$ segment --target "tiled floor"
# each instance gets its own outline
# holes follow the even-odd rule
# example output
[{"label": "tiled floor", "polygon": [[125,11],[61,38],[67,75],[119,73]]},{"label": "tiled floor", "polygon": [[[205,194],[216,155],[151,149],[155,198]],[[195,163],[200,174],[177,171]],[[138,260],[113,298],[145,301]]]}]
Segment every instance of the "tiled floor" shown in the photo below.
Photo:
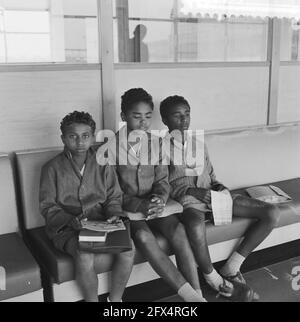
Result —
[{"label": "tiled floor", "polygon": [[[300,256],[292,259],[246,273],[244,276],[247,282],[260,297],[259,302],[300,302]],[[208,288],[204,286],[203,291],[205,298],[210,302],[224,302],[228,300],[220,297],[216,299],[216,293],[212,291]],[[160,302],[182,302],[182,300],[176,295],[160,300]]]}]

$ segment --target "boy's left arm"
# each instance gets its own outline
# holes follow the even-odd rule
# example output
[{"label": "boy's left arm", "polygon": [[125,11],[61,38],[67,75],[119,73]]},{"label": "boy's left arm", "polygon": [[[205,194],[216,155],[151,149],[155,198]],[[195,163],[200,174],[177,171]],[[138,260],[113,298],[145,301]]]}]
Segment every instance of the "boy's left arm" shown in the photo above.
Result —
[{"label": "boy's left arm", "polygon": [[103,207],[106,217],[108,220],[115,217],[124,217],[124,214],[122,208],[122,197],[123,193],[122,192],[119,184],[118,179],[114,166],[108,165],[106,167],[106,182],[107,186],[106,187],[107,191],[106,196],[106,200],[104,204],[103,203]]}]

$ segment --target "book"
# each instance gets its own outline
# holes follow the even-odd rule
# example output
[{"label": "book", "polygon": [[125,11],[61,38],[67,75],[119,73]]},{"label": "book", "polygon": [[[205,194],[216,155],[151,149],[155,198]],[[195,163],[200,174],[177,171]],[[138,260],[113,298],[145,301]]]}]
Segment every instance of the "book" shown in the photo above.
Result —
[{"label": "book", "polygon": [[79,242],[103,242],[104,244],[105,240],[106,242],[107,232],[103,232],[88,230],[89,229],[84,229],[80,231],[79,236]]},{"label": "book", "polygon": [[84,220],[81,222],[83,229],[85,229],[97,232],[106,232],[108,233],[121,230],[126,230],[126,228],[122,220],[119,221],[114,223],[109,223],[106,221],[94,221]]},{"label": "book", "polygon": [[287,202],[292,200],[292,198],[284,192],[284,191],[277,187],[272,185],[268,185],[266,186],[257,186],[246,189],[247,193],[253,198],[256,199],[266,202],[276,204],[276,203],[280,203]]},{"label": "book", "polygon": [[89,241],[91,242],[81,241],[79,242],[79,246],[80,250],[93,253],[118,253],[128,251],[132,249],[132,246],[130,234],[130,226],[129,221],[124,222],[125,230],[119,230],[108,233],[106,231],[106,238],[105,242],[99,242]]}]

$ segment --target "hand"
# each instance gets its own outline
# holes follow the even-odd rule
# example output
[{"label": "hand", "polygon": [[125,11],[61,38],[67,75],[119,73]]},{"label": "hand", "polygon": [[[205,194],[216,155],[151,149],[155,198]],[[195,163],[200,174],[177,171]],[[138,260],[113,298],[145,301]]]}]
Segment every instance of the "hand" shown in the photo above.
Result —
[{"label": "hand", "polygon": [[120,217],[122,216],[118,215],[114,215],[112,216],[107,219],[108,224],[109,222],[110,224],[119,222],[121,220]]},{"label": "hand", "polygon": [[150,198],[150,202],[152,203],[156,203],[156,204],[164,207],[165,205],[164,201],[163,200],[160,196],[156,195],[152,195]]},{"label": "hand", "polygon": [[207,204],[210,204],[211,202],[211,192],[209,189],[199,188],[189,188],[186,193]]},{"label": "hand", "polygon": [[151,202],[150,200],[144,199],[140,205],[138,209],[138,211],[143,213],[147,219],[148,215],[149,216],[156,214],[158,215],[162,212],[164,208],[164,204],[156,202]]},{"label": "hand", "polygon": [[70,221],[68,226],[72,228],[77,231],[80,231],[82,229],[82,225],[80,219],[77,217],[76,217]]},{"label": "hand", "polygon": [[230,190],[222,184],[221,183],[217,183],[212,186],[212,190],[217,191],[219,191]]}]

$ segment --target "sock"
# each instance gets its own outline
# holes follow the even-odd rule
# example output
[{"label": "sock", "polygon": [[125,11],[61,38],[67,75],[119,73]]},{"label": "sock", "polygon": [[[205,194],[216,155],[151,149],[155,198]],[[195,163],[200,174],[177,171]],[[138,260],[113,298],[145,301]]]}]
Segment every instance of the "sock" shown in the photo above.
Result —
[{"label": "sock", "polygon": [[204,302],[208,302],[207,301],[204,297],[201,289],[195,289],[196,292],[203,298]]},{"label": "sock", "polygon": [[224,284],[222,283],[224,282],[222,277],[214,268],[213,271],[209,274],[203,274],[206,281],[214,290],[219,291],[219,287]]},{"label": "sock", "polygon": [[206,302],[202,295],[195,291],[189,283],[185,283],[178,291],[178,295],[186,302]]},{"label": "sock", "polygon": [[220,271],[223,276],[233,276],[237,274],[240,270],[241,265],[242,265],[246,258],[238,253],[239,252],[234,252],[227,261]]},{"label": "sock", "polygon": [[[107,300],[107,302],[110,303],[112,302],[109,297],[108,295]],[[123,302],[122,299],[118,302]]]}]

